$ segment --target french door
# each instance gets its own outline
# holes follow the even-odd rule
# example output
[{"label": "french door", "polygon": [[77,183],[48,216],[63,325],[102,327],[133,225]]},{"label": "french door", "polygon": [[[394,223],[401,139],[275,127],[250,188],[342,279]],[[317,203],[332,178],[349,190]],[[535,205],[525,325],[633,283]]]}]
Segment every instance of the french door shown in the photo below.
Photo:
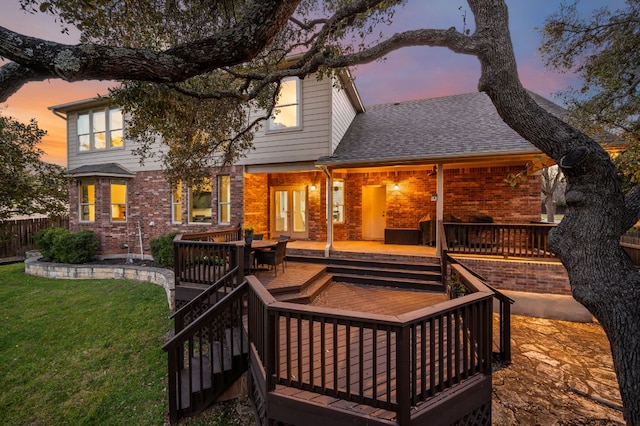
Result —
[{"label": "french door", "polygon": [[271,217],[272,221],[271,226],[273,236],[287,235],[294,239],[308,239],[308,207],[307,190],[306,186],[290,186],[286,187],[271,187]]}]

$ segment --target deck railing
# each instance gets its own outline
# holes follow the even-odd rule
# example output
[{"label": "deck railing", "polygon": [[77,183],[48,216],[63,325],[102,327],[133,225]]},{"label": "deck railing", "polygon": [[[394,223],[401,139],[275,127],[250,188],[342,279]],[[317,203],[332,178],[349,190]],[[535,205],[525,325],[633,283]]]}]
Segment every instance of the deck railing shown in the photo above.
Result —
[{"label": "deck railing", "polygon": [[241,284],[243,279],[242,269],[236,266],[216,282],[207,288],[173,313],[171,317],[174,321],[174,332],[177,333],[194,321],[212,306],[221,300],[228,294]]},{"label": "deck railing", "polygon": [[[205,287],[223,280],[232,270],[239,269],[238,282],[230,285],[233,287],[243,280],[244,262],[244,241],[214,242],[211,235],[217,233],[201,233],[195,237],[191,234],[178,234],[174,240],[174,267],[176,308],[181,308],[185,302],[199,294]],[[201,286],[203,288],[192,290],[187,287]],[[228,234],[231,239],[234,234]]]},{"label": "deck railing", "polygon": [[520,224],[488,223],[458,223],[448,222],[443,224],[449,253],[458,253],[502,256],[506,258],[511,257],[537,258],[554,259],[555,255],[548,249],[548,232],[557,225],[542,223]]},{"label": "deck railing", "polygon": [[492,293],[479,292],[401,316],[366,314],[275,301],[254,277],[249,276],[250,293],[248,299],[250,340],[255,343],[257,359],[262,361],[268,391],[274,390],[276,385],[283,385],[395,412],[400,425],[409,424],[412,407],[477,374],[491,375],[492,307]]},{"label": "deck railing", "polygon": [[497,344],[493,344],[498,347],[493,353],[499,360],[505,363],[511,363],[511,344],[510,333],[511,325],[510,321],[511,309],[511,305],[515,301],[488,284],[484,278],[454,258],[449,255],[449,247],[447,239],[447,235],[444,231],[444,225],[441,221],[439,224],[439,232],[445,237],[440,239],[441,268],[441,272],[443,283],[447,288],[451,274],[455,273],[460,279],[465,288],[470,292],[475,292],[479,291],[492,293],[494,298],[498,301],[498,321]]},{"label": "deck railing", "polygon": [[245,280],[223,298],[203,312],[173,336],[162,348],[168,353],[168,386],[170,423],[175,424],[181,417],[197,413],[208,406],[243,374],[248,369],[248,357],[249,347],[244,330],[243,319],[245,313],[247,285]]},{"label": "deck railing", "polygon": [[225,230],[209,231],[200,233],[196,233],[182,234],[182,241],[198,241],[221,242],[229,242],[242,240],[242,230],[239,226],[234,228],[226,229]]},{"label": "deck railing", "polygon": [[[170,421],[174,424],[180,417],[202,410],[243,372],[250,368],[251,396],[261,421],[269,414],[268,394],[279,385],[320,394],[375,408],[394,412],[399,425],[410,425],[416,406],[436,399],[459,384],[485,382],[491,374],[493,292],[478,279],[459,265],[452,265],[462,276],[471,294],[410,313],[397,316],[366,314],[277,301],[254,276],[243,276],[242,245],[234,243],[217,243],[176,238],[176,274],[189,279],[185,283],[201,279],[188,270],[195,268],[195,259],[224,259],[223,263],[205,266],[221,269],[202,278],[214,284],[177,311],[175,336],[163,347],[168,352]],[[243,332],[243,321],[246,317],[247,341]],[[485,402],[490,407],[490,392]]]}]

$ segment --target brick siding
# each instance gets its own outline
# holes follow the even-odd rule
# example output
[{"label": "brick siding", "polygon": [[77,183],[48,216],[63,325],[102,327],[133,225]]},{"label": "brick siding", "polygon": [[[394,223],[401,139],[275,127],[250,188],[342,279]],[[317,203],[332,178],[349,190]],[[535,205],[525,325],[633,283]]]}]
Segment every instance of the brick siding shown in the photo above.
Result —
[{"label": "brick siding", "polygon": [[462,259],[463,263],[485,278],[492,285],[499,289],[537,293],[547,293],[565,295],[571,295],[571,291],[567,271],[561,263],[548,263],[507,261],[484,259]]},{"label": "brick siding", "polygon": [[[301,172],[262,174],[243,174],[241,166],[232,166],[218,171],[231,176],[231,225],[217,225],[217,178],[212,176],[212,222],[205,224],[188,224],[188,188],[183,187],[183,221],[179,224],[171,223],[171,190],[161,171],[140,172],[132,179],[128,179],[128,210],[126,223],[111,223],[110,218],[110,178],[96,178],[96,219],[94,223],[78,223],[78,182],[72,182],[70,189],[71,216],[70,225],[71,230],[88,229],[95,231],[100,240],[100,254],[127,254],[127,249],[122,246],[128,244],[130,252],[140,254],[138,224],[142,233],[144,254],[148,255],[149,240],[170,232],[199,232],[234,227],[240,224],[253,227],[255,232],[271,236],[270,206],[271,200],[270,187],[302,186],[307,188],[308,200],[308,239],[314,241],[326,240],[326,180],[322,172]],[[530,175],[526,181],[512,188],[503,181],[509,173],[516,173],[524,169],[524,164],[507,167],[461,168],[444,170],[444,213],[468,222],[471,216],[481,214],[492,216],[496,222],[524,222],[540,220],[540,177]],[[335,173],[333,178],[345,180],[345,223],[334,225],[334,240],[362,240],[362,192],[364,186],[373,185],[386,187],[386,228],[417,228],[420,219],[427,215],[436,218],[436,202],[431,199],[436,193],[437,180],[427,169],[377,172],[373,168],[371,172]]]},{"label": "brick siding", "polygon": [[[489,215],[497,222],[527,222],[539,220],[541,208],[540,197],[540,176],[529,176],[527,180],[512,188],[503,181],[509,173],[517,173],[525,169],[525,164],[510,166],[448,169],[444,171],[445,190],[444,215],[452,215],[466,222],[474,215]],[[386,228],[417,228],[421,218],[428,215],[432,218],[436,218],[436,203],[431,197],[437,193],[437,176],[430,176],[429,170],[411,170],[375,172],[344,173],[335,173],[333,178],[345,180],[345,224],[334,224],[334,240],[362,240],[362,188],[367,185],[386,187]],[[326,240],[325,209],[326,180],[321,172],[303,172],[299,173],[276,173],[268,175],[245,175],[245,206],[245,222],[253,226],[257,232],[263,232],[270,227],[269,219],[269,186],[317,186],[315,191],[308,190],[308,210],[309,240]]]},{"label": "brick siding", "polygon": [[133,179],[127,179],[127,222],[110,222],[110,183],[112,179],[103,177],[91,179],[96,184],[95,221],[90,223],[78,221],[78,204],[79,190],[78,181],[72,181],[70,185],[70,230],[75,231],[83,229],[94,231],[100,240],[99,255],[125,255],[128,250],[135,255],[141,255],[139,229],[142,236],[142,253],[146,256],[150,255],[149,247],[151,239],[172,232],[200,232],[224,229],[238,226],[243,220],[244,200],[242,196],[244,183],[241,166],[234,166],[221,169],[218,174],[231,175],[231,220],[230,225],[217,224],[217,182],[216,175],[212,175],[212,221],[205,224],[188,224],[188,188],[183,185],[182,223],[172,223],[171,202],[171,189],[161,171],[138,172]]}]

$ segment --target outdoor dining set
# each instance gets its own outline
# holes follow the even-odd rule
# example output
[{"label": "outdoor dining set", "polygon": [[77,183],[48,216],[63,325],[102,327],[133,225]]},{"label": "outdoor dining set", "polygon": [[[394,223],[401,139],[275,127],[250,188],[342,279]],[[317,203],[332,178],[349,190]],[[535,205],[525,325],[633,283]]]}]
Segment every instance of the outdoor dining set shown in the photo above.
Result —
[{"label": "outdoor dining set", "polygon": [[264,240],[262,234],[254,234],[252,238],[245,241],[246,247],[251,248],[244,251],[245,273],[255,273],[259,271],[262,266],[267,266],[268,270],[273,269],[275,275],[277,275],[279,265],[282,265],[282,271],[284,274],[286,259],[286,246],[291,237],[283,235],[280,235],[277,240]]}]

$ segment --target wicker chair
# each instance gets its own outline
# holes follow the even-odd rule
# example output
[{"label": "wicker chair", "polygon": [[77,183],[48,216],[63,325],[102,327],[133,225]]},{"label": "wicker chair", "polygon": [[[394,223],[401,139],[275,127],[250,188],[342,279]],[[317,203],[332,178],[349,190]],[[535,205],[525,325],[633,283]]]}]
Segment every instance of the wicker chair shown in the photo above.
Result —
[{"label": "wicker chair", "polygon": [[255,260],[257,265],[266,265],[273,266],[274,272],[277,277],[277,266],[282,264],[283,273],[284,273],[285,267],[286,246],[288,241],[284,241],[279,241],[276,246],[274,250],[263,250],[256,252],[255,256]]}]

